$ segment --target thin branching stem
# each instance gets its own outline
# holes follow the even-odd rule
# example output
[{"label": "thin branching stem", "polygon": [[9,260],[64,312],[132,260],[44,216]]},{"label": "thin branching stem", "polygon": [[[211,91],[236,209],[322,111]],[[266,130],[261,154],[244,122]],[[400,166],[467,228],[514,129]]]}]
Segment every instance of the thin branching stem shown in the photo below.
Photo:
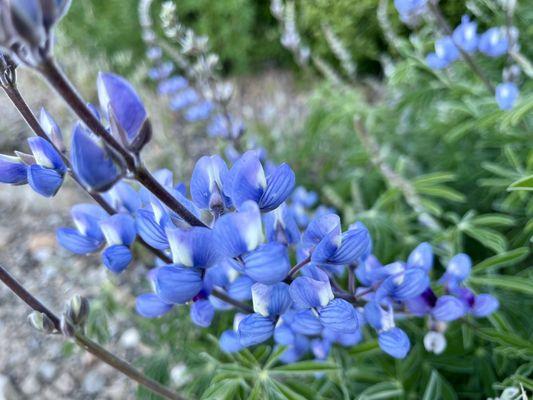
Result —
[{"label": "thin branching stem", "polygon": [[[101,361],[109,365],[126,376],[155,393],[169,400],[184,400],[184,397],[178,395],[156,381],[148,377],[138,370],[125,360],[118,357],[87,337],[77,329],[73,338],[76,344],[88,352],[92,354]],[[35,311],[45,314],[52,322],[56,330],[61,332],[60,323],[60,318],[42,303],[33,295],[7,271],[4,267],[0,265],[0,279],[11,291],[31,308]]]}]

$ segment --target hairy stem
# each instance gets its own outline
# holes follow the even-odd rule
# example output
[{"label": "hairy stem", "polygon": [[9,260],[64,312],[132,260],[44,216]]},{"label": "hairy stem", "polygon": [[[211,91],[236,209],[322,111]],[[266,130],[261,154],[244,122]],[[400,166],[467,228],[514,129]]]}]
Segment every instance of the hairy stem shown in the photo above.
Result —
[{"label": "hairy stem", "polygon": [[[74,336],[74,340],[80,347],[89,352],[102,361],[141,385],[152,391],[152,392],[170,400],[184,400],[184,398],[165,387],[156,381],[148,377],[134,367],[126,361],[116,356],[98,344],[87,337],[81,332],[77,331]],[[18,297],[34,310],[44,314],[53,322],[56,330],[60,331],[60,318],[44,305],[8,272],[4,267],[0,265],[0,280]]]},{"label": "hairy stem", "polygon": [[461,55],[464,60],[468,65],[473,72],[479,77],[487,89],[491,94],[494,94],[495,89],[491,82],[485,75],[481,69],[476,63],[472,57],[465,51],[461,47],[453,38],[453,31],[451,27],[445,18],[442,14],[437,4],[428,1],[428,7],[430,11],[435,18],[439,26],[446,34],[450,36],[455,46],[459,51]]},{"label": "hairy stem", "polygon": [[309,256],[294,266],[293,266],[289,272],[288,277],[291,281],[292,280],[299,270],[309,263],[310,263],[311,259],[311,258],[310,254]]},{"label": "hairy stem", "polygon": [[175,212],[191,225],[196,226],[207,226],[193,214],[156,180],[153,176],[143,165],[138,163],[135,157],[125,149],[121,145],[107,130],[86,105],[86,103],[68,79],[60,70],[52,59],[49,59],[40,66],[39,71],[70,107],[74,112],[87,126],[92,131],[103,140],[105,141],[108,146],[123,158],[128,168],[135,176],[137,180],[168,207]]}]

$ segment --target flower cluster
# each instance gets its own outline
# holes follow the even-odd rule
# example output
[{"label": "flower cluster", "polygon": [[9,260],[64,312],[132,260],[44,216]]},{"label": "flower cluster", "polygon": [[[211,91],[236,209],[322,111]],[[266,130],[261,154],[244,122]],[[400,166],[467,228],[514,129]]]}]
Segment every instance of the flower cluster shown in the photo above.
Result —
[{"label": "flower cluster", "polygon": [[[494,58],[505,56],[512,52],[516,52],[519,48],[518,39],[519,33],[515,26],[507,26],[493,27],[481,34],[477,33],[478,25],[476,21],[471,20],[469,16],[464,15],[460,23],[451,34],[442,37],[435,41],[434,52],[429,53],[426,58],[427,65],[434,70],[438,70],[446,68],[462,57],[469,57],[477,52],[489,57]],[[520,74],[518,66],[514,65],[512,67],[504,70],[503,77],[504,82],[497,85],[495,91],[495,99],[500,109],[505,110],[512,109],[519,96],[518,81]],[[403,22],[411,22],[421,15],[428,12],[428,0],[395,0],[395,6]],[[515,73],[509,73],[511,69]]]}]

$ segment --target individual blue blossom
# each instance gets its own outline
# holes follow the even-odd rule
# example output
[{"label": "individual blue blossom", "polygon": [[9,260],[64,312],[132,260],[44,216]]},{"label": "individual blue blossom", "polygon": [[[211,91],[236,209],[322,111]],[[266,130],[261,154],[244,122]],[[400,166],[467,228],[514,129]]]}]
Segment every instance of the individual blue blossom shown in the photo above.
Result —
[{"label": "individual blue blossom", "polygon": [[48,197],[53,197],[62,185],[67,168],[60,155],[54,148],[50,142],[41,137],[32,137],[27,140],[36,163],[29,166],[27,170],[28,176],[28,182],[32,189],[43,196]]},{"label": "individual blue blossom", "polygon": [[290,194],[294,186],[295,176],[291,168],[286,164],[282,164],[271,171],[267,175],[256,152],[252,151],[248,151],[237,160],[230,170],[224,183],[224,188],[225,192],[231,199],[235,207],[240,208],[244,202],[251,200],[257,203],[262,212],[267,212],[276,209],[279,205],[285,201]]},{"label": "individual blue blossom", "polygon": [[228,139],[237,139],[241,136],[244,131],[244,126],[241,120],[229,115],[216,114],[211,120],[207,127],[207,132],[209,136],[214,137],[218,137]]},{"label": "individual blue blossom", "polygon": [[466,308],[462,301],[455,297],[450,295],[445,295],[438,298],[434,308],[433,307],[431,314],[435,320],[447,322],[455,320],[464,316],[466,312]]},{"label": "individual blue blossom", "polygon": [[188,267],[207,268],[215,264],[220,258],[213,230],[205,227],[191,227],[187,229],[177,228],[167,228],[166,231],[174,263]]},{"label": "individual blue blossom", "polygon": [[305,228],[309,222],[309,209],[314,206],[318,198],[316,192],[311,191],[307,191],[304,187],[300,186],[293,191],[290,199],[291,199],[290,207],[294,215],[298,225],[303,228]]},{"label": "individual blue blossom", "polygon": [[153,60],[157,60],[162,58],[163,54],[163,52],[161,48],[157,46],[153,46],[149,48],[148,48],[146,52],[146,54],[147,58],[153,61]]},{"label": "individual blue blossom", "polygon": [[426,61],[429,67],[433,69],[442,69],[447,67],[459,58],[460,53],[450,36],[446,36],[435,41],[435,52],[428,55]]},{"label": "individual blue blossom", "polygon": [[274,332],[275,323],[273,319],[256,313],[247,316],[239,323],[238,330],[240,344],[245,347],[252,346],[263,342],[271,338]]},{"label": "individual blue blossom", "polygon": [[488,56],[495,58],[503,55],[507,53],[509,46],[508,38],[504,27],[494,27],[489,29],[480,36],[478,47],[480,51]]},{"label": "individual blue blossom", "polygon": [[474,297],[474,301],[470,309],[471,314],[476,317],[480,318],[481,317],[486,317],[496,311],[499,307],[499,301],[493,296],[489,294],[480,294]]},{"label": "individual blue blossom", "polygon": [[237,300],[242,301],[250,300],[252,297],[252,287],[254,284],[254,280],[246,275],[239,275],[236,279],[229,283],[227,292],[230,297]]},{"label": "individual blue blossom", "polygon": [[194,268],[177,265],[168,265],[158,269],[155,276],[156,293],[163,301],[174,304],[182,304],[191,300],[199,293],[202,288],[202,270],[198,268]]},{"label": "individual blue blossom", "polygon": [[186,121],[191,122],[196,122],[203,121],[209,118],[210,114],[213,109],[213,104],[209,101],[205,100],[191,106],[185,111],[183,115]]},{"label": "individual blue blossom", "polygon": [[286,245],[297,244],[300,240],[300,233],[292,208],[283,203],[277,209],[265,214],[263,220],[265,227],[267,241],[271,242],[275,241]]},{"label": "individual blue blossom", "polygon": [[23,185],[28,183],[27,177],[27,173],[28,167],[19,157],[11,156],[0,154],[0,182],[2,183],[14,185]]},{"label": "individual blue blossom", "polygon": [[424,292],[429,285],[429,277],[426,271],[421,268],[407,268],[407,269],[399,273],[390,276],[384,280],[376,292],[376,300],[379,301],[387,297],[399,301],[403,301],[417,296]]},{"label": "individual blue blossom", "polygon": [[321,281],[313,279],[307,276],[299,276],[290,285],[290,294],[297,308],[301,309],[305,309],[323,307],[327,306],[334,297],[329,281]]},{"label": "individual blue blossom", "polygon": [[76,228],[59,228],[56,233],[56,236],[59,244],[66,249],[76,254],[87,254],[95,252],[101,247],[104,242],[104,236],[99,223],[108,217],[108,214],[99,206],[91,204],[78,204],[72,208],[71,215]]},{"label": "individual blue blossom", "polygon": [[61,152],[65,152],[66,149],[63,138],[62,133],[58,125],[51,115],[43,108],[41,108],[39,117],[39,121],[42,128],[50,140],[53,145]]},{"label": "individual blue blossom", "polygon": [[323,326],[336,332],[349,334],[357,331],[359,327],[358,319],[353,305],[342,299],[333,299],[328,305],[318,310],[319,315],[319,319]]},{"label": "individual blue blossom", "polygon": [[148,71],[148,75],[152,80],[156,80],[156,81],[168,78],[174,70],[174,66],[172,62],[168,61],[163,63],[162,63],[156,67],[153,68]]},{"label": "individual blue blossom", "polygon": [[469,16],[464,15],[461,20],[461,24],[456,27],[453,33],[453,40],[455,44],[468,53],[474,53],[477,49],[478,43],[477,26],[477,22],[471,21]]},{"label": "individual blue blossom", "polygon": [[323,330],[323,326],[315,312],[309,308],[305,310],[299,311],[293,314],[289,323],[292,329],[296,332],[300,334],[309,336],[320,335]]},{"label": "individual blue blossom", "polygon": [[185,89],[177,92],[171,99],[170,104],[170,108],[174,111],[179,111],[193,104],[199,100],[199,95],[193,88],[189,87]]},{"label": "individual blue blossom", "polygon": [[284,313],[292,306],[292,300],[289,291],[289,285],[283,282],[281,282],[271,285],[267,285],[260,283],[255,283],[252,287],[252,296],[254,311],[255,312],[265,317],[275,317]]},{"label": "individual blue blossom", "polygon": [[430,244],[426,242],[423,242],[416,247],[410,254],[408,257],[407,263],[408,267],[421,268],[427,272],[431,271],[433,266],[434,258],[433,250]]},{"label": "individual blue blossom", "polygon": [[182,76],[173,76],[168,79],[161,81],[158,85],[157,89],[160,94],[165,95],[170,95],[186,88],[189,86],[188,80]]},{"label": "individual blue blossom", "polygon": [[257,204],[252,201],[242,203],[239,211],[223,215],[215,223],[214,229],[216,240],[220,248],[222,254],[228,257],[238,257],[257,248],[259,244],[263,241],[263,236],[261,218],[260,212]]},{"label": "individual blue blossom", "polygon": [[472,266],[472,262],[469,256],[463,253],[460,253],[451,258],[447,266],[446,271],[439,281],[439,283],[446,285],[450,287],[455,287],[457,286],[469,277],[471,270]]},{"label": "individual blue blossom", "polygon": [[110,205],[118,212],[125,212],[135,214],[142,206],[142,201],[138,192],[128,183],[123,180],[121,180],[114,185],[108,192],[104,193],[104,196]]},{"label": "individual blue blossom", "polygon": [[138,314],[146,318],[156,318],[161,316],[167,313],[172,309],[173,305],[165,302],[160,299],[160,297],[155,294],[151,293],[142,294],[136,298],[136,310]]},{"label": "individual blue blossom", "polygon": [[256,281],[265,284],[273,284],[281,281],[286,278],[291,267],[287,250],[285,246],[279,243],[274,242],[263,244],[253,251],[248,253],[243,256],[244,266],[244,273]]},{"label": "individual blue blossom", "polygon": [[121,167],[117,164],[101,140],[93,135],[79,122],[74,129],[71,147],[71,159],[73,171],[85,186],[91,191],[104,192],[108,190],[121,178],[123,171]]},{"label": "individual blue blossom", "polygon": [[230,199],[223,193],[223,182],[228,172],[227,165],[221,157],[217,155],[211,156],[203,156],[197,161],[193,170],[190,186],[191,196],[193,201],[199,208],[211,210],[218,214],[222,214],[225,207],[229,207],[231,203]]},{"label": "individual blue blossom", "polygon": [[210,326],[215,314],[215,309],[208,299],[201,299],[193,302],[190,308],[190,315],[192,322],[198,326],[206,328]]},{"label": "individual blue blossom", "polygon": [[140,237],[150,246],[160,250],[165,250],[169,248],[168,238],[165,231],[166,225],[171,223],[166,215],[159,219],[152,210],[146,209],[140,209],[137,211],[136,222],[136,228]]},{"label": "individual blue blossom", "polygon": [[398,12],[403,22],[409,22],[420,15],[426,11],[427,0],[394,0],[394,5]]},{"label": "individual blue blossom", "polygon": [[504,82],[497,85],[495,95],[496,101],[498,105],[501,110],[509,110],[513,108],[519,96],[519,90],[516,84],[512,82]]},{"label": "individual blue blossom", "polygon": [[243,345],[241,345],[238,330],[240,322],[247,316],[240,313],[236,313],[234,317],[233,329],[224,331],[221,336],[219,340],[219,345],[222,350],[227,353],[232,353],[237,352],[243,349]]},{"label": "individual blue blossom", "polygon": [[133,257],[130,248],[136,237],[135,221],[129,214],[116,214],[100,222],[100,228],[107,242],[108,246],[102,253],[102,261],[107,268],[114,273],[120,273],[129,265]]},{"label": "individual blue blossom", "polygon": [[98,77],[97,83],[99,100],[102,109],[107,114],[111,124],[112,131],[117,138],[127,148],[133,151],[138,152],[151,139],[151,129],[146,111],[142,101],[130,83],[123,78],[114,74],[101,72]]},{"label": "individual blue blossom", "polygon": [[282,322],[277,325],[274,332],[274,339],[275,343],[287,347],[280,358],[280,361],[284,363],[293,363],[299,360],[309,352],[310,348],[310,342],[307,337],[294,331],[289,324],[285,320],[283,316],[281,319]]}]

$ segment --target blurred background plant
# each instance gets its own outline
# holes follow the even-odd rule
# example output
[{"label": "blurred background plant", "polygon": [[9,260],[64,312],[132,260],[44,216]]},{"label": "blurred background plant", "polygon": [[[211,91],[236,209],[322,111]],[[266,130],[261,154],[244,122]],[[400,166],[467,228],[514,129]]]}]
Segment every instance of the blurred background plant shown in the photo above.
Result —
[{"label": "blurred background plant", "polygon": [[[530,253],[533,230],[533,199],[531,195],[533,168],[533,85],[526,61],[533,59],[533,10],[525,1],[518,2],[513,21],[519,31],[523,73],[520,98],[512,111],[499,110],[493,96],[463,62],[441,72],[427,67],[425,56],[434,45],[436,26],[431,18],[412,30],[401,23],[390,0],[214,1],[175,0],[177,21],[209,39],[210,50],[219,55],[217,74],[235,83],[235,93],[229,107],[246,124],[248,142],[263,145],[275,161],[289,161],[302,185],[319,193],[321,203],[335,208],[349,224],[359,219],[370,228],[376,245],[374,252],[384,263],[404,258],[419,241],[430,241],[444,261],[456,252],[467,252],[476,261],[468,287],[493,293],[500,299],[501,310],[486,322],[453,326],[447,333],[446,353],[437,355],[425,351],[422,339],[427,330],[423,323],[404,322],[416,345],[406,360],[398,362],[380,353],[376,342],[368,341],[347,351],[335,348],[326,362],[305,361],[284,367],[275,363],[279,355],[266,345],[231,356],[220,352],[216,339],[231,321],[218,314],[209,333],[193,327],[184,308],[155,321],[134,317],[143,344],[152,350],[136,361],[148,374],[194,398],[218,399],[255,398],[352,398],[365,399],[406,398],[441,399],[497,397],[510,387],[533,391],[533,320],[533,273]],[[147,58],[135,0],[73,1],[72,10],[62,23],[58,51],[86,89],[95,98],[94,88],[88,88],[99,68],[126,74],[138,86],[146,82],[142,95],[156,125],[151,164],[172,167],[181,177],[188,176],[193,160],[219,142],[207,137],[205,125],[175,119],[170,109],[160,112],[169,102],[156,93],[148,75],[153,60]],[[478,20],[480,30],[506,23],[505,1],[473,0],[464,2],[442,1],[440,6],[453,27],[465,12]],[[100,341],[112,340],[106,320],[134,313],[131,302],[117,302],[106,283],[92,306],[87,331]],[[494,83],[502,80],[501,71],[505,60],[479,59],[479,65]],[[264,79],[274,66],[278,78],[290,70],[290,84],[271,88],[272,80]],[[154,33],[160,38],[166,37],[160,20],[161,0],[153,3]],[[297,44],[281,40],[289,25],[298,32]],[[184,50],[179,42],[167,42],[178,54]],[[79,57],[93,61],[80,68]],[[152,398],[140,389],[139,398]]]}]

